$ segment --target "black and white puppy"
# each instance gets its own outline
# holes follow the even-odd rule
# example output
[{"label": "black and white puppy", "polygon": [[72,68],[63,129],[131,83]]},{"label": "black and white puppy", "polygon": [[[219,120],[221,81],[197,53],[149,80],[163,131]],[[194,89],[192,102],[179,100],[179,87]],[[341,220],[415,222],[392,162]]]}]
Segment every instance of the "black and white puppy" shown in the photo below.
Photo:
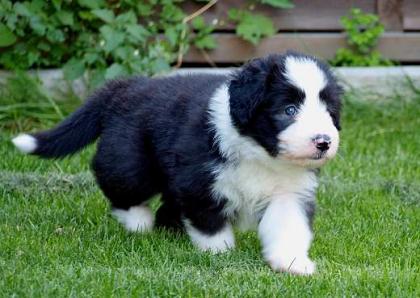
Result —
[{"label": "black and white puppy", "polygon": [[99,186],[110,201],[115,216],[129,231],[149,231],[154,224],[154,217],[146,202],[160,192],[162,203],[156,215],[156,225],[169,228],[179,228],[186,231],[195,245],[204,251],[221,252],[233,248],[235,244],[232,224],[244,229],[256,227],[262,243],[264,257],[274,270],[291,272],[297,274],[313,274],[316,265],[307,257],[312,238],[311,226],[317,182],[317,169],[336,154],[339,142],[340,89],[327,66],[313,57],[289,52],[283,55],[274,55],[252,60],[232,75],[183,75],[155,78],[137,77],[109,82],[89,98],[86,104],[52,130],[31,134],[21,134],[12,140],[21,151],[47,158],[57,158],[72,154],[99,138],[93,167]]}]

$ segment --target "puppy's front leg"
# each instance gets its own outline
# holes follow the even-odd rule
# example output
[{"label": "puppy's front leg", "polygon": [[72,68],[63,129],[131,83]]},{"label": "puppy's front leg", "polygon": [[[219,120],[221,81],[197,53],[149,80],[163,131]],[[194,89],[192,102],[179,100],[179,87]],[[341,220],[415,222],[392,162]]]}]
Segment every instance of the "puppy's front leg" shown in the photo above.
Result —
[{"label": "puppy's front leg", "polygon": [[312,239],[312,234],[309,221],[304,208],[304,203],[293,197],[288,198],[280,197],[272,201],[266,210],[260,223],[258,230],[260,239],[262,243],[264,257],[274,271],[283,271],[301,275],[309,275],[314,273],[315,269],[315,264],[308,258],[308,252]]},{"label": "puppy's front leg", "polygon": [[194,245],[198,247],[201,250],[216,253],[224,252],[235,247],[234,235],[232,227],[225,217],[222,212],[221,206],[210,208],[204,208],[207,206],[201,206],[200,212],[186,213],[184,215],[184,220],[183,220],[186,231]]}]

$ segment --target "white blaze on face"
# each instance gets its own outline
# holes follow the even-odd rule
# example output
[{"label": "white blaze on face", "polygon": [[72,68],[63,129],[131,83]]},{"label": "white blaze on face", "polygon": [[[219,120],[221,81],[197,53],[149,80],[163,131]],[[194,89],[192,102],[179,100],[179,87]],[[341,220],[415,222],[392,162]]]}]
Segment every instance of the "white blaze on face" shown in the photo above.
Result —
[{"label": "white blaze on face", "polygon": [[[339,140],[339,135],[325,104],[320,99],[319,93],[327,84],[327,79],[324,73],[315,62],[309,59],[294,57],[288,57],[286,60],[285,77],[294,85],[300,89],[305,93],[304,103],[299,107],[299,111],[295,117],[295,122],[282,132],[278,136],[280,142],[279,145],[284,151],[283,156],[301,164],[318,165],[324,163],[326,159],[332,158],[337,152]],[[310,160],[318,152],[312,140],[315,136],[320,134],[328,135],[331,139],[330,149],[326,152],[325,159],[321,160]]]}]

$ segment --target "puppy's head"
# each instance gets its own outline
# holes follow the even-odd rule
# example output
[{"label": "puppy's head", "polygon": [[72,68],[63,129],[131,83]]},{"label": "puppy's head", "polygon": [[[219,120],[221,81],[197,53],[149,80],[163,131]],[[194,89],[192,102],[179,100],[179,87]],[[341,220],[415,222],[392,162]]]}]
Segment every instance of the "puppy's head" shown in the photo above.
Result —
[{"label": "puppy's head", "polygon": [[306,167],[318,167],[322,165],[329,159],[335,156],[339,145],[340,97],[341,90],[327,65],[312,57],[297,53],[288,52],[284,55],[272,55],[265,58],[252,60],[234,75],[229,87],[230,103],[230,113],[234,124],[241,134],[251,137],[273,157],[283,159]]}]

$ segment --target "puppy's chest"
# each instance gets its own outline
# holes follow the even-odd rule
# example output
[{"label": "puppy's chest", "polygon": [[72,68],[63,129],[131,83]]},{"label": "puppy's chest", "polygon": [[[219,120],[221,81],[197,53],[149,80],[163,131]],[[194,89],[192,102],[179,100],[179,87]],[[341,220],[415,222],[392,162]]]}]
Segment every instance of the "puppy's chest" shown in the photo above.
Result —
[{"label": "puppy's chest", "polygon": [[265,165],[258,162],[249,161],[234,165],[228,165],[219,169],[213,188],[214,193],[219,197],[225,199],[226,203],[224,211],[229,217],[233,219],[239,228],[244,229],[254,228],[271,200],[276,199],[285,199],[296,197],[296,194],[301,195],[307,199],[307,196],[313,193],[317,186],[316,175],[312,172],[302,168],[290,167],[283,165],[277,168]]}]

